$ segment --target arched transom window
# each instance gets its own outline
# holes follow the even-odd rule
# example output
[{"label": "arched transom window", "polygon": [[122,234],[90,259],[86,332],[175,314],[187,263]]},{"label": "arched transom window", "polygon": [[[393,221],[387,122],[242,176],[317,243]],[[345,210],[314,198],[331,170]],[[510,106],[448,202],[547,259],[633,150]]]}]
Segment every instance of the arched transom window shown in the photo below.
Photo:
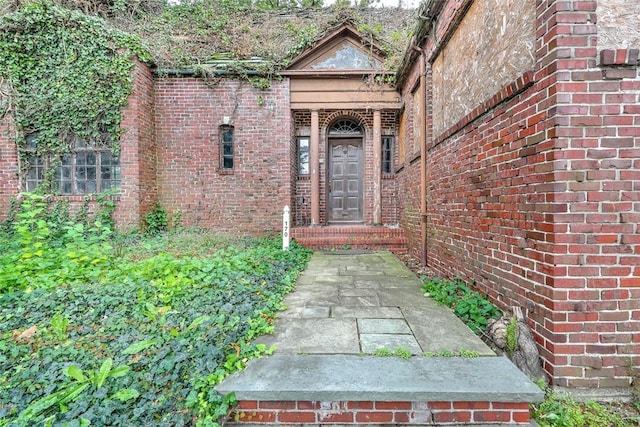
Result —
[{"label": "arched transom window", "polygon": [[353,120],[349,119],[342,119],[337,121],[333,124],[329,130],[329,135],[362,135],[362,130],[358,123]]}]

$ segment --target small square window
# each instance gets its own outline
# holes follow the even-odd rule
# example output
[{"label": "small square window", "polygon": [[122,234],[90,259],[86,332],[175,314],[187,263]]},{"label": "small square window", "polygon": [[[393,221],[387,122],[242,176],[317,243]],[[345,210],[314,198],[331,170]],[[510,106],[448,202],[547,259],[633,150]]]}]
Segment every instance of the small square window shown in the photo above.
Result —
[{"label": "small square window", "polygon": [[308,175],[310,162],[309,161],[309,137],[299,137],[298,140],[298,175]]},{"label": "small square window", "polygon": [[26,180],[26,190],[30,192],[35,191],[40,184],[44,181],[46,165],[44,157],[39,156],[29,156],[27,160],[29,167],[27,171]]}]

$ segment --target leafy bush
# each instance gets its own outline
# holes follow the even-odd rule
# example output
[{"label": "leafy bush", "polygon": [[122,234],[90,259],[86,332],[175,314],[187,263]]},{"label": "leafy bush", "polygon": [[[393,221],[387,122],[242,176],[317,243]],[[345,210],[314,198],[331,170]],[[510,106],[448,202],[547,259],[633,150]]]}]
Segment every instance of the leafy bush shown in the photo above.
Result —
[{"label": "leafy bush", "polygon": [[478,335],[482,334],[486,330],[487,324],[489,319],[493,318],[497,319],[502,315],[501,311],[480,294],[472,290],[462,281],[458,279],[454,281],[446,279],[433,278],[426,281],[423,286],[424,291],[437,302],[453,309],[454,313],[471,329]]},{"label": "leafy bush", "polygon": [[[114,236],[93,230],[81,229],[69,219],[57,221],[51,218],[52,209],[40,197],[28,196],[14,222],[0,238],[2,257],[0,309],[0,403],[0,425],[107,425],[215,425],[219,417],[226,414],[234,396],[220,396],[212,388],[227,375],[242,368],[249,359],[270,350],[251,342],[256,336],[272,330],[271,322],[284,296],[292,287],[299,272],[306,264],[309,252],[295,245],[287,252],[282,251],[278,239],[242,240],[238,248],[213,237],[216,247],[198,256],[179,253],[168,237]],[[100,261],[81,268],[64,260],[70,249],[83,249]],[[30,260],[23,254],[42,249],[37,259],[50,262],[46,270],[14,264],[13,270],[8,260]],[[127,243],[117,252],[108,243],[120,239]],[[172,255],[161,250],[169,246],[176,250]],[[200,232],[194,239],[202,239]]]},{"label": "leafy bush", "polygon": [[0,293],[27,288],[33,289],[51,287],[64,284],[82,283],[98,281],[109,263],[108,254],[111,249],[109,238],[113,232],[110,225],[88,218],[87,206],[80,210],[75,218],[70,217],[66,203],[54,203],[48,196],[32,193],[21,194],[22,201],[11,216],[0,229]]},{"label": "leafy bush", "polygon": [[154,209],[145,215],[143,219],[143,229],[145,233],[152,234],[158,234],[167,231],[168,227],[168,214],[160,205],[156,205]]}]

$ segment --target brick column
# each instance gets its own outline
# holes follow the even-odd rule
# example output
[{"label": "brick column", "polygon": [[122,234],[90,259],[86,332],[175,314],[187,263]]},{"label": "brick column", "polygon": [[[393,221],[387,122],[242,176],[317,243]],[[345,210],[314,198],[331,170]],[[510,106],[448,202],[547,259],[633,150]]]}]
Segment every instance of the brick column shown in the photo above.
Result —
[{"label": "brick column", "polygon": [[373,117],[373,221],[374,225],[380,225],[382,222],[381,191],[381,171],[382,165],[381,152],[382,148],[381,127],[381,114],[380,110],[374,110]]},{"label": "brick column", "polygon": [[318,110],[311,110],[311,125],[310,148],[310,164],[311,186],[311,225],[315,226],[319,225],[320,213],[320,198],[319,149],[320,138],[319,119],[319,115]]}]

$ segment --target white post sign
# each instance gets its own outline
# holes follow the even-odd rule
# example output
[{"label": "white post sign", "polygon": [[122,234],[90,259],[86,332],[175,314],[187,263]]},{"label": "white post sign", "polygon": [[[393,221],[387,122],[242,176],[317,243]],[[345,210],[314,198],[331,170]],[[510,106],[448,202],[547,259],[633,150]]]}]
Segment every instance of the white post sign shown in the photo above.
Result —
[{"label": "white post sign", "polygon": [[283,250],[288,250],[290,242],[290,210],[289,206],[285,206],[283,212],[283,228],[282,232],[283,240]]}]

